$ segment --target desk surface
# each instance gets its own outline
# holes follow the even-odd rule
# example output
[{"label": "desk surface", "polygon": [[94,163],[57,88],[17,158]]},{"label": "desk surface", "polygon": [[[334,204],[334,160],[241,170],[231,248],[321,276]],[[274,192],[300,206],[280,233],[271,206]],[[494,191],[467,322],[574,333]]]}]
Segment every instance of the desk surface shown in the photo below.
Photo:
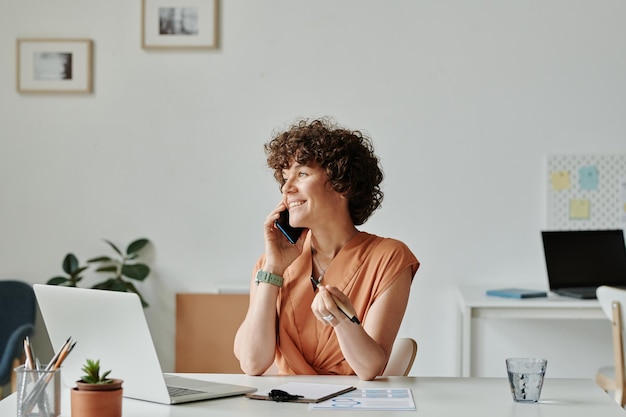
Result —
[{"label": "desk surface", "polygon": [[[254,377],[237,374],[186,374],[203,379],[251,386],[261,389],[269,389],[289,381],[341,384],[351,384],[359,388],[378,388],[382,387],[411,388],[417,411],[362,411],[369,417],[416,415],[423,417],[447,417],[452,416],[477,417],[493,416],[504,417],[510,416],[521,417],[529,416],[554,417],[581,417],[596,416],[609,417],[626,416],[626,412],[621,408],[590,379],[545,379],[540,403],[534,404],[523,404],[513,402],[506,378],[391,377],[381,378],[374,381],[361,381],[356,377],[332,376],[302,376],[290,377],[270,376]],[[129,399],[123,399],[123,417],[204,417],[208,416],[219,417],[255,416],[260,417],[291,417],[305,413],[321,417],[342,415],[342,411],[330,410],[320,410],[308,411],[308,404],[284,403],[254,400],[240,396],[228,398],[171,406]],[[14,394],[0,402],[0,416],[15,415],[16,406]],[[62,402],[63,416],[69,416],[69,391],[65,390]],[[346,417],[355,413],[346,411]]]},{"label": "desk surface", "polygon": [[509,308],[514,307],[518,308],[533,309],[537,308],[556,309],[572,308],[584,310],[598,310],[600,306],[598,300],[585,300],[561,296],[548,292],[548,296],[544,297],[520,299],[492,296],[486,296],[487,287],[464,287],[462,286],[458,288],[462,308]]}]

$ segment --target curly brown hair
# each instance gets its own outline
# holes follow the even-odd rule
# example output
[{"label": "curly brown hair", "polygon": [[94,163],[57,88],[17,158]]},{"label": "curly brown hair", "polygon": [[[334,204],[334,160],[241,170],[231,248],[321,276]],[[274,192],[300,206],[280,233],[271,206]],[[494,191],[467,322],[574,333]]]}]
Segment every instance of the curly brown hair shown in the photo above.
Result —
[{"label": "curly brown hair", "polygon": [[381,204],[383,199],[383,193],[379,187],[384,177],[379,163],[379,159],[374,153],[371,140],[359,131],[353,131],[339,127],[333,122],[327,119],[317,119],[310,122],[305,119],[294,124],[286,131],[278,134],[264,146],[268,166],[274,170],[274,176],[282,188],[284,184],[283,170],[288,169],[293,160],[302,165],[316,164],[324,170],[333,189],[348,199],[351,219],[355,225],[362,225]]}]

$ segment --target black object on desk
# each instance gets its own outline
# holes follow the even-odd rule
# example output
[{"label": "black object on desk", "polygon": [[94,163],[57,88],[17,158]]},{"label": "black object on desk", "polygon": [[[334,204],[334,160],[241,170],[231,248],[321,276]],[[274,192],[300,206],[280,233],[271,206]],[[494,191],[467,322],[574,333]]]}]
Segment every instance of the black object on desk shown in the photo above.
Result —
[{"label": "black object on desk", "polygon": [[270,400],[280,402],[317,403],[334,397],[356,389],[356,387],[348,385],[323,384],[311,383],[289,382],[267,391],[259,391],[252,393],[247,393],[246,397],[259,400]]}]

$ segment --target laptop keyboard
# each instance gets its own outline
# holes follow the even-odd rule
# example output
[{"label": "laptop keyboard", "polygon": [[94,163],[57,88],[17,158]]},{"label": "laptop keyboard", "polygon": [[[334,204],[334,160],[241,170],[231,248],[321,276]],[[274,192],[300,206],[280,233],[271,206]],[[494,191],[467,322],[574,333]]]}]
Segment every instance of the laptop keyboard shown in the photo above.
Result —
[{"label": "laptop keyboard", "polygon": [[178,397],[188,395],[204,393],[204,391],[200,391],[186,388],[171,386],[167,386],[170,397]]},{"label": "laptop keyboard", "polygon": [[569,288],[564,288],[553,290],[553,292],[559,295],[575,298],[582,299],[596,299],[596,287],[571,287]]}]

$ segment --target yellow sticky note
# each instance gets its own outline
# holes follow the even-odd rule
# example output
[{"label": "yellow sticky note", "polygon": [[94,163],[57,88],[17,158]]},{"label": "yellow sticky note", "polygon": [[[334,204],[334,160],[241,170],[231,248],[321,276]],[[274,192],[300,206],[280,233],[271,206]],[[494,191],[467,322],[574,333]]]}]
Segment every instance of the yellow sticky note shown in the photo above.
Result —
[{"label": "yellow sticky note", "polygon": [[551,173],[551,178],[552,186],[553,190],[565,190],[570,188],[570,177],[568,171],[559,171]]},{"label": "yellow sticky note", "polygon": [[571,199],[570,202],[570,219],[589,219],[590,215],[590,204],[589,200],[585,199]]}]

